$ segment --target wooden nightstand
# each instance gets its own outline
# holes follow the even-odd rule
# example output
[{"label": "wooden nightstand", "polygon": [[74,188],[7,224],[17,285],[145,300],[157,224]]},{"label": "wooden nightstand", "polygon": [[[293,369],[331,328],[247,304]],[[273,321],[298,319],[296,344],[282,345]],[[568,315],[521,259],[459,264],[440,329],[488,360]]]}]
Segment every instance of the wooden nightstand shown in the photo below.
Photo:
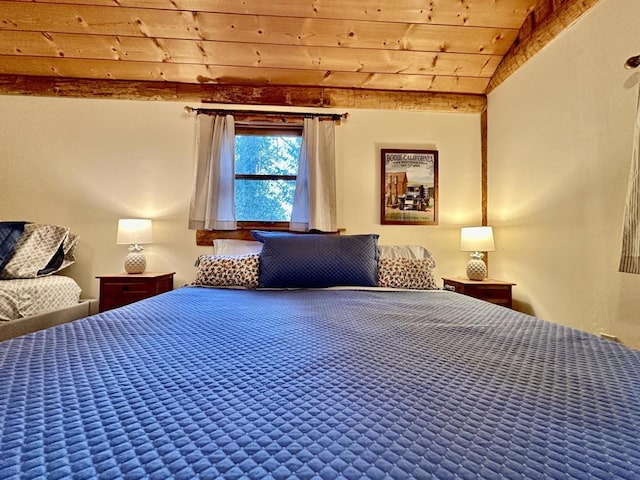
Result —
[{"label": "wooden nightstand", "polygon": [[100,289],[99,308],[100,312],[108,310],[132,303],[162,293],[167,292],[173,289],[173,277],[176,272],[164,273],[148,273],[138,274],[125,274],[127,273],[96,276],[100,281]]},{"label": "wooden nightstand", "polygon": [[512,309],[512,286],[517,285],[514,283],[497,280],[487,279],[480,281],[470,280],[465,278],[443,278],[443,289],[452,291],[469,296],[507,307]]}]

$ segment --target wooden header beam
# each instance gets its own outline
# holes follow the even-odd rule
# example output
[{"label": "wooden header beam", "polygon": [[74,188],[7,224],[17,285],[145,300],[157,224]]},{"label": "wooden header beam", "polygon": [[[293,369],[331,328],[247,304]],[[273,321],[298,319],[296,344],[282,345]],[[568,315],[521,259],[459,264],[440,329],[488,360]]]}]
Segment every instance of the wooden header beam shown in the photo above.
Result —
[{"label": "wooden header beam", "polygon": [[225,85],[214,85],[168,82],[87,79],[17,75],[0,75],[0,95],[23,95],[80,98],[109,98],[113,99],[200,102],[226,104],[263,105],[301,107],[350,108],[479,113],[486,109],[486,95],[393,91],[316,87]]}]

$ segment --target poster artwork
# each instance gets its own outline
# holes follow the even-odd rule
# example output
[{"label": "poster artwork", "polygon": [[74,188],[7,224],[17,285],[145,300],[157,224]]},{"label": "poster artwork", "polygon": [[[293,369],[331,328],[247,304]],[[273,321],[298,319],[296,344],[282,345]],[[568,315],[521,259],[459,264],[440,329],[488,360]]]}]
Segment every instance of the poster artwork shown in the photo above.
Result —
[{"label": "poster artwork", "polygon": [[437,225],[438,221],[438,152],[434,150],[416,150],[382,149],[382,197],[381,224]]}]

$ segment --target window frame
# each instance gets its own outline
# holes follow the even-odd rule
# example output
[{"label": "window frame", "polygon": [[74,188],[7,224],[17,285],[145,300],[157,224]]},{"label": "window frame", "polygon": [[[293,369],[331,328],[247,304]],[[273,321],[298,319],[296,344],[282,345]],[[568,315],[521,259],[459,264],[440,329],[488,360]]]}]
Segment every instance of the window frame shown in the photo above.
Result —
[{"label": "window frame", "polygon": [[[283,119],[274,122],[266,121],[262,121],[242,120],[236,121],[235,130],[235,136],[242,135],[267,136],[289,136],[302,137],[303,131],[303,123],[301,119],[295,119],[295,121]],[[256,229],[289,231],[289,221],[262,221],[258,220],[244,221],[236,220],[238,230],[249,230]],[[242,174],[234,173],[234,185],[237,180],[252,180],[261,181],[278,180],[297,181],[297,175],[280,175]]]}]

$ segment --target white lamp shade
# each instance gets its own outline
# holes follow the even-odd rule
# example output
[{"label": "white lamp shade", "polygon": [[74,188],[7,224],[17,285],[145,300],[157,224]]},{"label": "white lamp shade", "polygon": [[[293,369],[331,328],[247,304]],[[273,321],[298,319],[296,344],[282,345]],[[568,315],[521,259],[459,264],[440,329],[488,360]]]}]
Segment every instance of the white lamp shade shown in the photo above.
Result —
[{"label": "white lamp shade", "polygon": [[479,227],[463,227],[461,230],[460,251],[477,252],[495,251],[495,246],[492,227],[488,226],[481,226]]},{"label": "white lamp shade", "polygon": [[152,221],[148,219],[120,219],[118,223],[117,240],[117,244],[126,244],[130,245],[141,244],[146,244],[153,243],[152,236]]}]

